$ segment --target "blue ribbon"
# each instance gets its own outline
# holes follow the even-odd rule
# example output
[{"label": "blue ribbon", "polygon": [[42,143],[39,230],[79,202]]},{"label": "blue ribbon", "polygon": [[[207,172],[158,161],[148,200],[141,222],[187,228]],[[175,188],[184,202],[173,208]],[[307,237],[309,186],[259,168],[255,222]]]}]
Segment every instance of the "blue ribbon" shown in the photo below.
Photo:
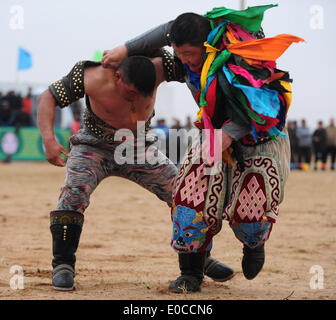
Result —
[{"label": "blue ribbon", "polygon": [[197,90],[200,90],[200,74],[199,74],[196,72],[192,72],[189,68],[187,64],[184,64],[185,67],[188,73],[190,82],[194,85]]},{"label": "blue ribbon", "polygon": [[[258,113],[267,116],[274,118],[277,118],[280,108],[280,100],[278,96],[278,92],[276,90],[272,90],[264,88],[256,88],[244,85],[238,84],[235,80],[233,75],[229,69],[225,66],[223,66],[223,71],[229,82],[229,83],[243,91],[250,103],[252,109]],[[276,136],[281,135],[284,139],[287,136],[282,132],[275,126],[266,131],[271,135]],[[258,141],[258,136],[255,128],[252,124],[252,133],[254,138]]]}]

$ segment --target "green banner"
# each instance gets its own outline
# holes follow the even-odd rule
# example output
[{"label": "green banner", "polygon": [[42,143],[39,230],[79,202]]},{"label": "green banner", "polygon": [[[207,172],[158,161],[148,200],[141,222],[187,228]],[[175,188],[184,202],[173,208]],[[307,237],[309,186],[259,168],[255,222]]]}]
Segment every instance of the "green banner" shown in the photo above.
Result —
[{"label": "green banner", "polygon": [[101,62],[102,61],[103,53],[102,51],[98,50],[97,50],[94,52],[93,61],[97,62]]},{"label": "green banner", "polygon": [[[0,160],[4,160],[7,155],[11,155],[12,160],[27,161],[41,161],[45,160],[45,154],[44,147],[40,133],[38,128],[32,127],[25,127],[21,128],[17,134],[16,132],[16,128],[12,127],[0,127]],[[71,135],[71,129],[55,129],[55,136],[57,141],[65,147],[65,149],[69,151],[69,139]]]}]

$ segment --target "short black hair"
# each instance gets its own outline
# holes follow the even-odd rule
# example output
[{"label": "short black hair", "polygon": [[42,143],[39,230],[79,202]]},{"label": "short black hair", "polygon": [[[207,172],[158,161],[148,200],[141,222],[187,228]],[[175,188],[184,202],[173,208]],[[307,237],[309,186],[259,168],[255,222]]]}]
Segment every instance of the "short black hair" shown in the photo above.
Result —
[{"label": "short black hair", "polygon": [[136,89],[145,96],[148,96],[152,94],[154,90],[156,81],[156,72],[154,64],[146,57],[142,56],[132,56],[124,59],[118,68],[121,74],[122,81],[128,84],[133,84]]},{"label": "short black hair", "polygon": [[177,47],[181,46],[185,44],[189,44],[193,46],[203,46],[203,44],[207,39],[208,35],[211,31],[211,27],[210,23],[208,19],[202,16],[195,13],[185,13],[178,16],[174,21],[171,28],[170,33],[170,39]]}]

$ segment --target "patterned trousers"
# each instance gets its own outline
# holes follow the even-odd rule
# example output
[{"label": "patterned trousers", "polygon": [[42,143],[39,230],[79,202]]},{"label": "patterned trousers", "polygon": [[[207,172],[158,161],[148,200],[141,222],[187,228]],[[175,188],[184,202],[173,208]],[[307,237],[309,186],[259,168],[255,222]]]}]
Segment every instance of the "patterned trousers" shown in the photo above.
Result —
[{"label": "patterned trousers", "polygon": [[[81,129],[78,133],[70,138],[71,151],[66,166],[66,179],[57,204],[57,210],[71,210],[83,213],[90,203],[90,196],[102,180],[110,176],[116,176],[128,179],[143,187],[153,193],[160,199],[166,202],[170,207],[172,204],[172,186],[174,178],[177,172],[176,166],[150,142],[143,145],[140,152],[134,152],[134,164],[120,164],[120,158],[117,154],[119,143],[108,143],[94,136],[85,129]],[[140,145],[136,146],[140,149]]]},{"label": "patterned trousers", "polygon": [[277,219],[279,211],[279,206],[284,197],[284,187],[290,171],[290,145],[287,131],[283,130],[287,135],[286,139],[280,136],[274,141],[243,149],[244,159],[244,169],[240,171],[236,162],[234,166],[223,163],[221,169],[210,175],[208,169],[199,152],[200,147],[198,141],[191,146],[180,167],[174,183],[172,214],[173,230],[172,247],[178,252],[200,252],[211,249],[212,239],[222,228],[222,220],[227,220],[235,235],[241,242],[252,248],[260,246],[269,238],[273,225]]}]

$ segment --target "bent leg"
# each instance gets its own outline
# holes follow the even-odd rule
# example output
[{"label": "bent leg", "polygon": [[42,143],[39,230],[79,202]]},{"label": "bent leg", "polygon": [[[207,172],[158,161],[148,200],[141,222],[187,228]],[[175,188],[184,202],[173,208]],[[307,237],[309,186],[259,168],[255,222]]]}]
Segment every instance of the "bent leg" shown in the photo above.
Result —
[{"label": "bent leg", "polygon": [[286,140],[279,136],[278,141],[273,141],[269,142],[264,145],[259,145],[253,148],[248,148],[245,152],[245,169],[242,173],[238,169],[233,170],[230,185],[230,200],[224,211],[224,215],[229,222],[232,229],[238,239],[250,248],[254,248],[262,245],[268,240],[273,226],[277,219],[279,211],[279,206],[284,197],[284,187],[289,175],[290,169],[290,150],[288,134]]},{"label": "bent leg", "polygon": [[245,159],[244,163],[245,167],[244,171],[232,170],[232,175],[230,178],[230,200],[224,211],[224,216],[229,221],[236,238],[244,244],[243,249],[242,270],[246,279],[250,280],[256,277],[264,265],[265,257],[264,244],[269,239],[272,228],[278,216],[279,206],[284,197],[284,186],[287,180],[290,170],[290,152],[288,134],[286,139],[279,137],[277,141],[273,141],[245,150],[244,155]]},{"label": "bent leg", "polygon": [[90,196],[98,185],[109,173],[108,162],[103,152],[91,146],[85,145],[74,145],[71,150],[70,157],[67,162],[66,167],[66,176],[65,185],[62,187],[60,196],[57,205],[57,210],[70,210],[84,213],[85,209],[89,206],[90,200]]},{"label": "bent leg", "polygon": [[57,204],[57,210],[50,212],[50,228],[52,236],[53,260],[52,259],[53,275],[52,285],[55,290],[73,290],[76,258],[75,254],[77,250],[84,221],[84,212],[88,205],[90,196],[101,180],[106,176],[108,171],[105,165],[104,157],[92,147],[85,145],[76,145],[72,147],[66,167],[66,180]]}]

